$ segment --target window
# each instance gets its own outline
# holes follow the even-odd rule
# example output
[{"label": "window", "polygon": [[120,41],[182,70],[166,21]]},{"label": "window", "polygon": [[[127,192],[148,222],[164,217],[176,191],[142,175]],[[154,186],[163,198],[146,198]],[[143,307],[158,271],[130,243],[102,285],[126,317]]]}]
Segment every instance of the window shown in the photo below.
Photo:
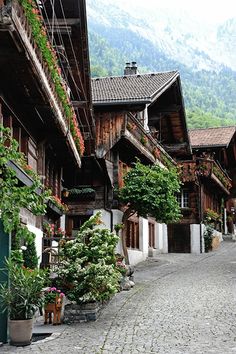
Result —
[{"label": "window", "polygon": [[137,222],[128,220],[127,223],[127,231],[126,240],[126,244],[128,248],[139,249],[139,224],[137,220]]},{"label": "window", "polygon": [[189,206],[189,191],[186,189],[182,189],[180,193],[177,194],[177,200],[179,204],[180,207],[183,208],[188,208]]},{"label": "window", "polygon": [[76,216],[68,216],[66,219],[66,234],[70,237],[74,237],[77,235],[80,228],[84,223],[85,222],[89,219],[90,216],[88,215],[78,215]]}]

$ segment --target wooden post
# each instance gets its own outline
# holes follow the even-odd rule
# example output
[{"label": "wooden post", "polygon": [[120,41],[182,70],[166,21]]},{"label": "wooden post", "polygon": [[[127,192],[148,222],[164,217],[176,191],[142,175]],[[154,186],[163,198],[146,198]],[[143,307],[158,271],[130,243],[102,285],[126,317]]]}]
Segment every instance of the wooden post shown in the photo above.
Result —
[{"label": "wooden post", "polygon": [[[0,219],[0,245],[1,243],[0,252],[0,283],[4,283],[8,282],[8,274],[1,269],[5,267],[5,258],[9,258],[10,248],[10,236],[4,232],[3,227],[2,221]],[[0,312],[0,342],[6,343],[7,341],[7,334],[8,320],[8,316],[7,312],[3,313]]]}]

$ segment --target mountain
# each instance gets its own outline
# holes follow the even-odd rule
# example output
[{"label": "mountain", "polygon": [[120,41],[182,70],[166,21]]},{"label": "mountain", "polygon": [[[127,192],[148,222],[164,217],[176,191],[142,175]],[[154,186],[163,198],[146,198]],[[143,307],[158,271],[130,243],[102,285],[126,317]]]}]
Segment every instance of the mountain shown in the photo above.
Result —
[{"label": "mountain", "polygon": [[[173,70],[180,70],[186,107],[191,112],[190,116],[195,127],[207,123],[201,119],[204,111],[208,118],[208,125],[230,125],[236,123],[236,70],[236,50],[232,38],[235,38],[236,28],[236,19],[230,19],[221,23],[208,23],[184,13],[171,7],[162,7],[155,11],[150,7],[139,6],[132,0],[128,2],[121,0],[115,3],[111,0],[87,0],[88,25],[89,31],[91,64],[93,74],[98,76],[115,75],[122,75],[125,62],[137,61],[140,73]],[[194,125],[190,121],[190,126]]]}]

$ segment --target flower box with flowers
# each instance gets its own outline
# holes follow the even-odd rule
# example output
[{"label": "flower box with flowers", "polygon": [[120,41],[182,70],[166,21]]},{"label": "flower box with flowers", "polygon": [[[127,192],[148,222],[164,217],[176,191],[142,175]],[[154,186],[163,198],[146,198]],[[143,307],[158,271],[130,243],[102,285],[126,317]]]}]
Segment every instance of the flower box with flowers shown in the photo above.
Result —
[{"label": "flower box with flowers", "polygon": [[55,225],[55,224],[44,223],[43,230],[44,228],[44,237],[49,238],[57,238],[62,239],[60,238],[65,238],[66,235],[64,230],[60,227],[58,229]]},{"label": "flower box with flowers", "polygon": [[45,72],[50,83],[54,87],[59,103],[65,114],[66,119],[69,123],[72,136],[79,154],[82,156],[85,150],[84,141],[80,130],[78,124],[75,111],[73,107],[69,95],[68,97],[67,88],[61,74],[61,70],[58,63],[58,58],[55,50],[49,40],[47,34],[47,30],[44,24],[40,9],[36,0],[19,0],[19,3],[23,9],[27,21],[20,21],[26,23],[24,24],[32,29],[26,28],[26,32],[31,35],[30,41],[33,45],[36,53],[40,59],[41,63],[45,69]]},{"label": "flower box with flowers", "polygon": [[43,298],[44,300],[44,324],[47,324],[48,319],[50,325],[52,322],[52,313],[53,315],[53,323],[54,325],[61,324],[61,313],[62,305],[65,294],[55,287],[48,287],[44,292]]},{"label": "flower box with flowers", "polygon": [[62,202],[60,198],[56,196],[50,196],[48,200],[48,206],[53,210],[56,212],[61,215],[67,212],[68,210],[68,206]]}]

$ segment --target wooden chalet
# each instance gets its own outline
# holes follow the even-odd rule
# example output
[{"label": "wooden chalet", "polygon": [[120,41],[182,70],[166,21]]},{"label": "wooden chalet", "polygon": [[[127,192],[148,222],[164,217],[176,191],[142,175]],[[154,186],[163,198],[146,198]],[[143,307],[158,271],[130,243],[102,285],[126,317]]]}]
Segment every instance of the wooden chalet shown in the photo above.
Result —
[{"label": "wooden chalet", "polygon": [[234,194],[235,164],[235,127],[223,127],[221,128],[197,129],[189,131],[193,155],[191,159],[179,161],[178,164],[183,184],[181,193],[178,197],[182,210],[183,217],[180,223],[168,226],[168,244],[169,252],[189,252],[198,253],[204,251],[204,230],[206,223],[206,218],[209,213],[215,216],[214,226],[215,230],[214,235],[222,241],[222,233],[227,233],[226,226],[227,217],[226,210],[229,215],[232,204],[232,198]]},{"label": "wooden chalet", "polygon": [[[223,229],[224,233],[228,232],[233,233],[233,224],[232,222],[236,223],[235,215],[236,209],[236,129],[235,125],[230,127],[223,127],[203,129],[198,129],[190,130],[190,135],[191,141],[194,157],[204,157],[213,158],[216,162],[230,178],[232,182],[232,187],[227,195],[226,202],[227,200],[226,206]],[[204,205],[203,208],[209,207],[209,205]],[[211,205],[211,206],[213,210],[213,205]],[[228,224],[228,230],[226,229]]]},{"label": "wooden chalet", "polygon": [[[144,164],[151,164],[158,163],[166,168],[172,164],[176,164],[168,152],[169,150],[173,157],[186,158],[190,156],[191,152],[185,120],[185,115],[179,74],[177,71],[139,75],[135,63],[132,63],[131,72],[119,77],[92,78],[92,94],[94,115],[96,126],[95,158],[93,163],[90,158],[90,167],[81,170],[81,175],[79,180],[83,182],[82,189],[93,190],[94,194],[90,191],[87,196],[80,193],[80,197],[70,196],[71,201],[69,205],[71,214],[68,218],[68,232],[75,230],[87,216],[97,210],[102,210],[104,224],[113,230],[114,225],[121,222],[123,214],[119,207],[114,191],[115,187],[122,186],[124,174],[138,157]],[[145,219],[134,216],[128,222],[127,246],[129,247],[129,257],[132,264],[146,258],[149,248],[157,248],[167,253],[167,232],[166,225],[158,224],[153,218]]]},{"label": "wooden chalet", "polygon": [[[65,210],[61,201],[62,191],[70,182],[70,178],[81,165],[82,155],[91,155],[94,144],[93,125],[91,111],[91,98],[85,2],[72,0],[60,1],[54,1],[54,6],[53,12],[49,1],[29,1],[26,8],[21,0],[0,0],[0,120],[3,125],[10,128],[13,136],[19,143],[19,150],[25,154],[29,168],[33,169],[41,178],[46,188],[50,188],[54,197],[48,204],[48,212],[44,219],[32,216],[28,210],[22,210],[22,221],[36,234],[37,250],[41,257],[43,226],[43,222],[64,226],[65,222]],[[30,177],[20,166],[13,165],[22,184],[30,183]],[[39,34],[36,28],[40,28]]]}]

